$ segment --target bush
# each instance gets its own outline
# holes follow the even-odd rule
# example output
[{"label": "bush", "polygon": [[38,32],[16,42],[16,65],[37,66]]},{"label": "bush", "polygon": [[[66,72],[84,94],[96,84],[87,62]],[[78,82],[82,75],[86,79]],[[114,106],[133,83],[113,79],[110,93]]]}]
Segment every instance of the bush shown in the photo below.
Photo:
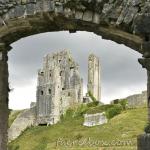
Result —
[{"label": "bush", "polygon": [[119,103],[122,107],[123,110],[126,110],[128,102],[126,99],[122,99],[124,100],[119,101]]},{"label": "bush", "polygon": [[90,114],[102,113],[103,112],[101,108],[100,110],[100,107],[90,107],[92,108],[88,109],[89,110],[85,113]]},{"label": "bush", "polygon": [[98,105],[100,103],[97,101],[93,101],[95,102],[88,103],[87,106],[90,107],[94,107]]},{"label": "bush", "polygon": [[84,115],[82,114],[85,114],[87,112],[88,108],[87,106],[82,104],[81,106],[77,107],[77,108],[74,112],[73,117],[79,117]]},{"label": "bush", "polygon": [[146,133],[150,133],[150,123],[148,123],[144,130],[145,132]]},{"label": "bush", "polygon": [[72,117],[74,113],[74,110],[71,108],[70,108],[66,110],[65,114],[61,116],[61,120],[62,118],[61,122],[64,118],[65,119],[73,118]]},{"label": "bush", "polygon": [[117,115],[121,113],[122,109],[122,106],[120,104],[116,104],[118,105],[115,105],[111,108],[106,111],[106,116],[109,120],[110,119]]},{"label": "bush", "polygon": [[21,146],[17,145],[9,145],[8,148],[8,150],[19,150],[19,147]]},{"label": "bush", "polygon": [[114,104],[108,104],[100,106],[100,110],[101,109],[106,112],[107,110],[115,106]]},{"label": "bush", "polygon": [[87,103],[88,109],[86,113],[91,114],[98,113],[105,112],[109,109],[115,106],[114,104],[110,104],[102,105],[95,106],[93,103],[89,103],[88,105]]}]

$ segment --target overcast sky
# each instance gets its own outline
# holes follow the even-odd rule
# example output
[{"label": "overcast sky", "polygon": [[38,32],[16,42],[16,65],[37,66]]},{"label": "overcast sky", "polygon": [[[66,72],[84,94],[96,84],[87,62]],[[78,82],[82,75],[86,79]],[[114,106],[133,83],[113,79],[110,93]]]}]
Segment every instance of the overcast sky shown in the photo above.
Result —
[{"label": "overcast sky", "polygon": [[84,32],[79,32],[72,34],[65,32],[52,32],[32,36],[22,39],[12,44],[13,49],[9,53],[9,70],[10,76],[9,78],[10,86],[13,90],[10,94],[10,100],[9,104],[10,108],[15,109],[21,109],[30,107],[30,101],[36,101],[36,90],[37,74],[37,70],[42,67],[42,62],[43,56],[47,54],[55,51],[59,51],[65,49],[69,49],[73,56],[80,66],[81,77],[82,76],[84,80],[84,93],[86,92],[87,78],[87,68],[88,54],[93,53],[100,58],[101,68],[101,76],[102,102],[107,103],[111,100],[119,98],[123,98],[132,94],[139,93],[144,90],[146,90],[146,71],[139,64],[137,60],[141,55],[135,51],[127,47],[108,40],[104,40],[99,36],[92,33]]}]

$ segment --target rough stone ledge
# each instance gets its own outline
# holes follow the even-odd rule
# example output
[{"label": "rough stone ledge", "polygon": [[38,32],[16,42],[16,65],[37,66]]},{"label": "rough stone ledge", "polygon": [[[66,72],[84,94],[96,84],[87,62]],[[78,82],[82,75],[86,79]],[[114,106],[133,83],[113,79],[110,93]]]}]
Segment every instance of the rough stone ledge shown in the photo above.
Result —
[{"label": "rough stone ledge", "polygon": [[150,58],[141,58],[139,59],[138,60],[140,64],[141,64],[143,68],[146,68],[149,72],[150,70]]},{"label": "rough stone ledge", "polygon": [[150,150],[150,134],[141,134],[143,135],[139,135],[137,139],[138,146],[138,150]]}]

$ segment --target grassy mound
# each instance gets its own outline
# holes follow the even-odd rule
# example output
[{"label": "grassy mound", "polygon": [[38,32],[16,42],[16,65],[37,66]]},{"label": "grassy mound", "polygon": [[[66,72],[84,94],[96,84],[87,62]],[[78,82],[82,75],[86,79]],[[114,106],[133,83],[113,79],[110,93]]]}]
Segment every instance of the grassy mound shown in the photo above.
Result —
[{"label": "grassy mound", "polygon": [[[129,149],[136,150],[136,139],[139,134],[143,133],[145,126],[147,122],[147,108],[139,108],[137,109],[132,109],[126,110],[122,112],[118,115],[110,119],[108,123],[100,126],[90,127],[85,127],[81,124],[83,124],[83,119],[82,115],[78,115],[77,111],[73,114],[73,110],[69,110],[63,118],[58,124],[52,126],[46,127],[48,126],[39,126],[28,129],[16,140],[9,144],[9,150],[74,150],[98,150],[102,147],[107,150],[110,148],[114,147],[114,150],[118,149],[123,150],[131,150]],[[83,107],[79,109],[81,109],[83,113],[88,110]],[[98,106],[95,106],[99,111]],[[104,106],[107,107],[109,106]]]}]

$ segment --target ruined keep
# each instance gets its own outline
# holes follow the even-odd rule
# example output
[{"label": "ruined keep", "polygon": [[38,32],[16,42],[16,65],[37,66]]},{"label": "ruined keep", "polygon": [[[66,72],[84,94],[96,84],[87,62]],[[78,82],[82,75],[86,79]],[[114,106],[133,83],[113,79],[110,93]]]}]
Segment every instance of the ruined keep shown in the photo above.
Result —
[{"label": "ruined keep", "polygon": [[62,51],[46,55],[44,58],[43,63],[43,68],[38,70],[38,75],[37,96],[37,116],[36,123],[39,124],[53,124],[57,123],[60,119],[60,116],[65,113],[66,109],[71,106],[73,105],[82,103],[83,99],[83,81],[79,73],[79,67],[77,63],[75,62],[70,53],[68,50],[63,50],[65,51]]},{"label": "ruined keep", "polygon": [[87,88],[89,93],[90,92],[96,99],[96,100],[100,101],[101,97],[100,90],[100,65],[99,58],[94,55],[95,54],[90,54],[88,60],[88,83]]}]

